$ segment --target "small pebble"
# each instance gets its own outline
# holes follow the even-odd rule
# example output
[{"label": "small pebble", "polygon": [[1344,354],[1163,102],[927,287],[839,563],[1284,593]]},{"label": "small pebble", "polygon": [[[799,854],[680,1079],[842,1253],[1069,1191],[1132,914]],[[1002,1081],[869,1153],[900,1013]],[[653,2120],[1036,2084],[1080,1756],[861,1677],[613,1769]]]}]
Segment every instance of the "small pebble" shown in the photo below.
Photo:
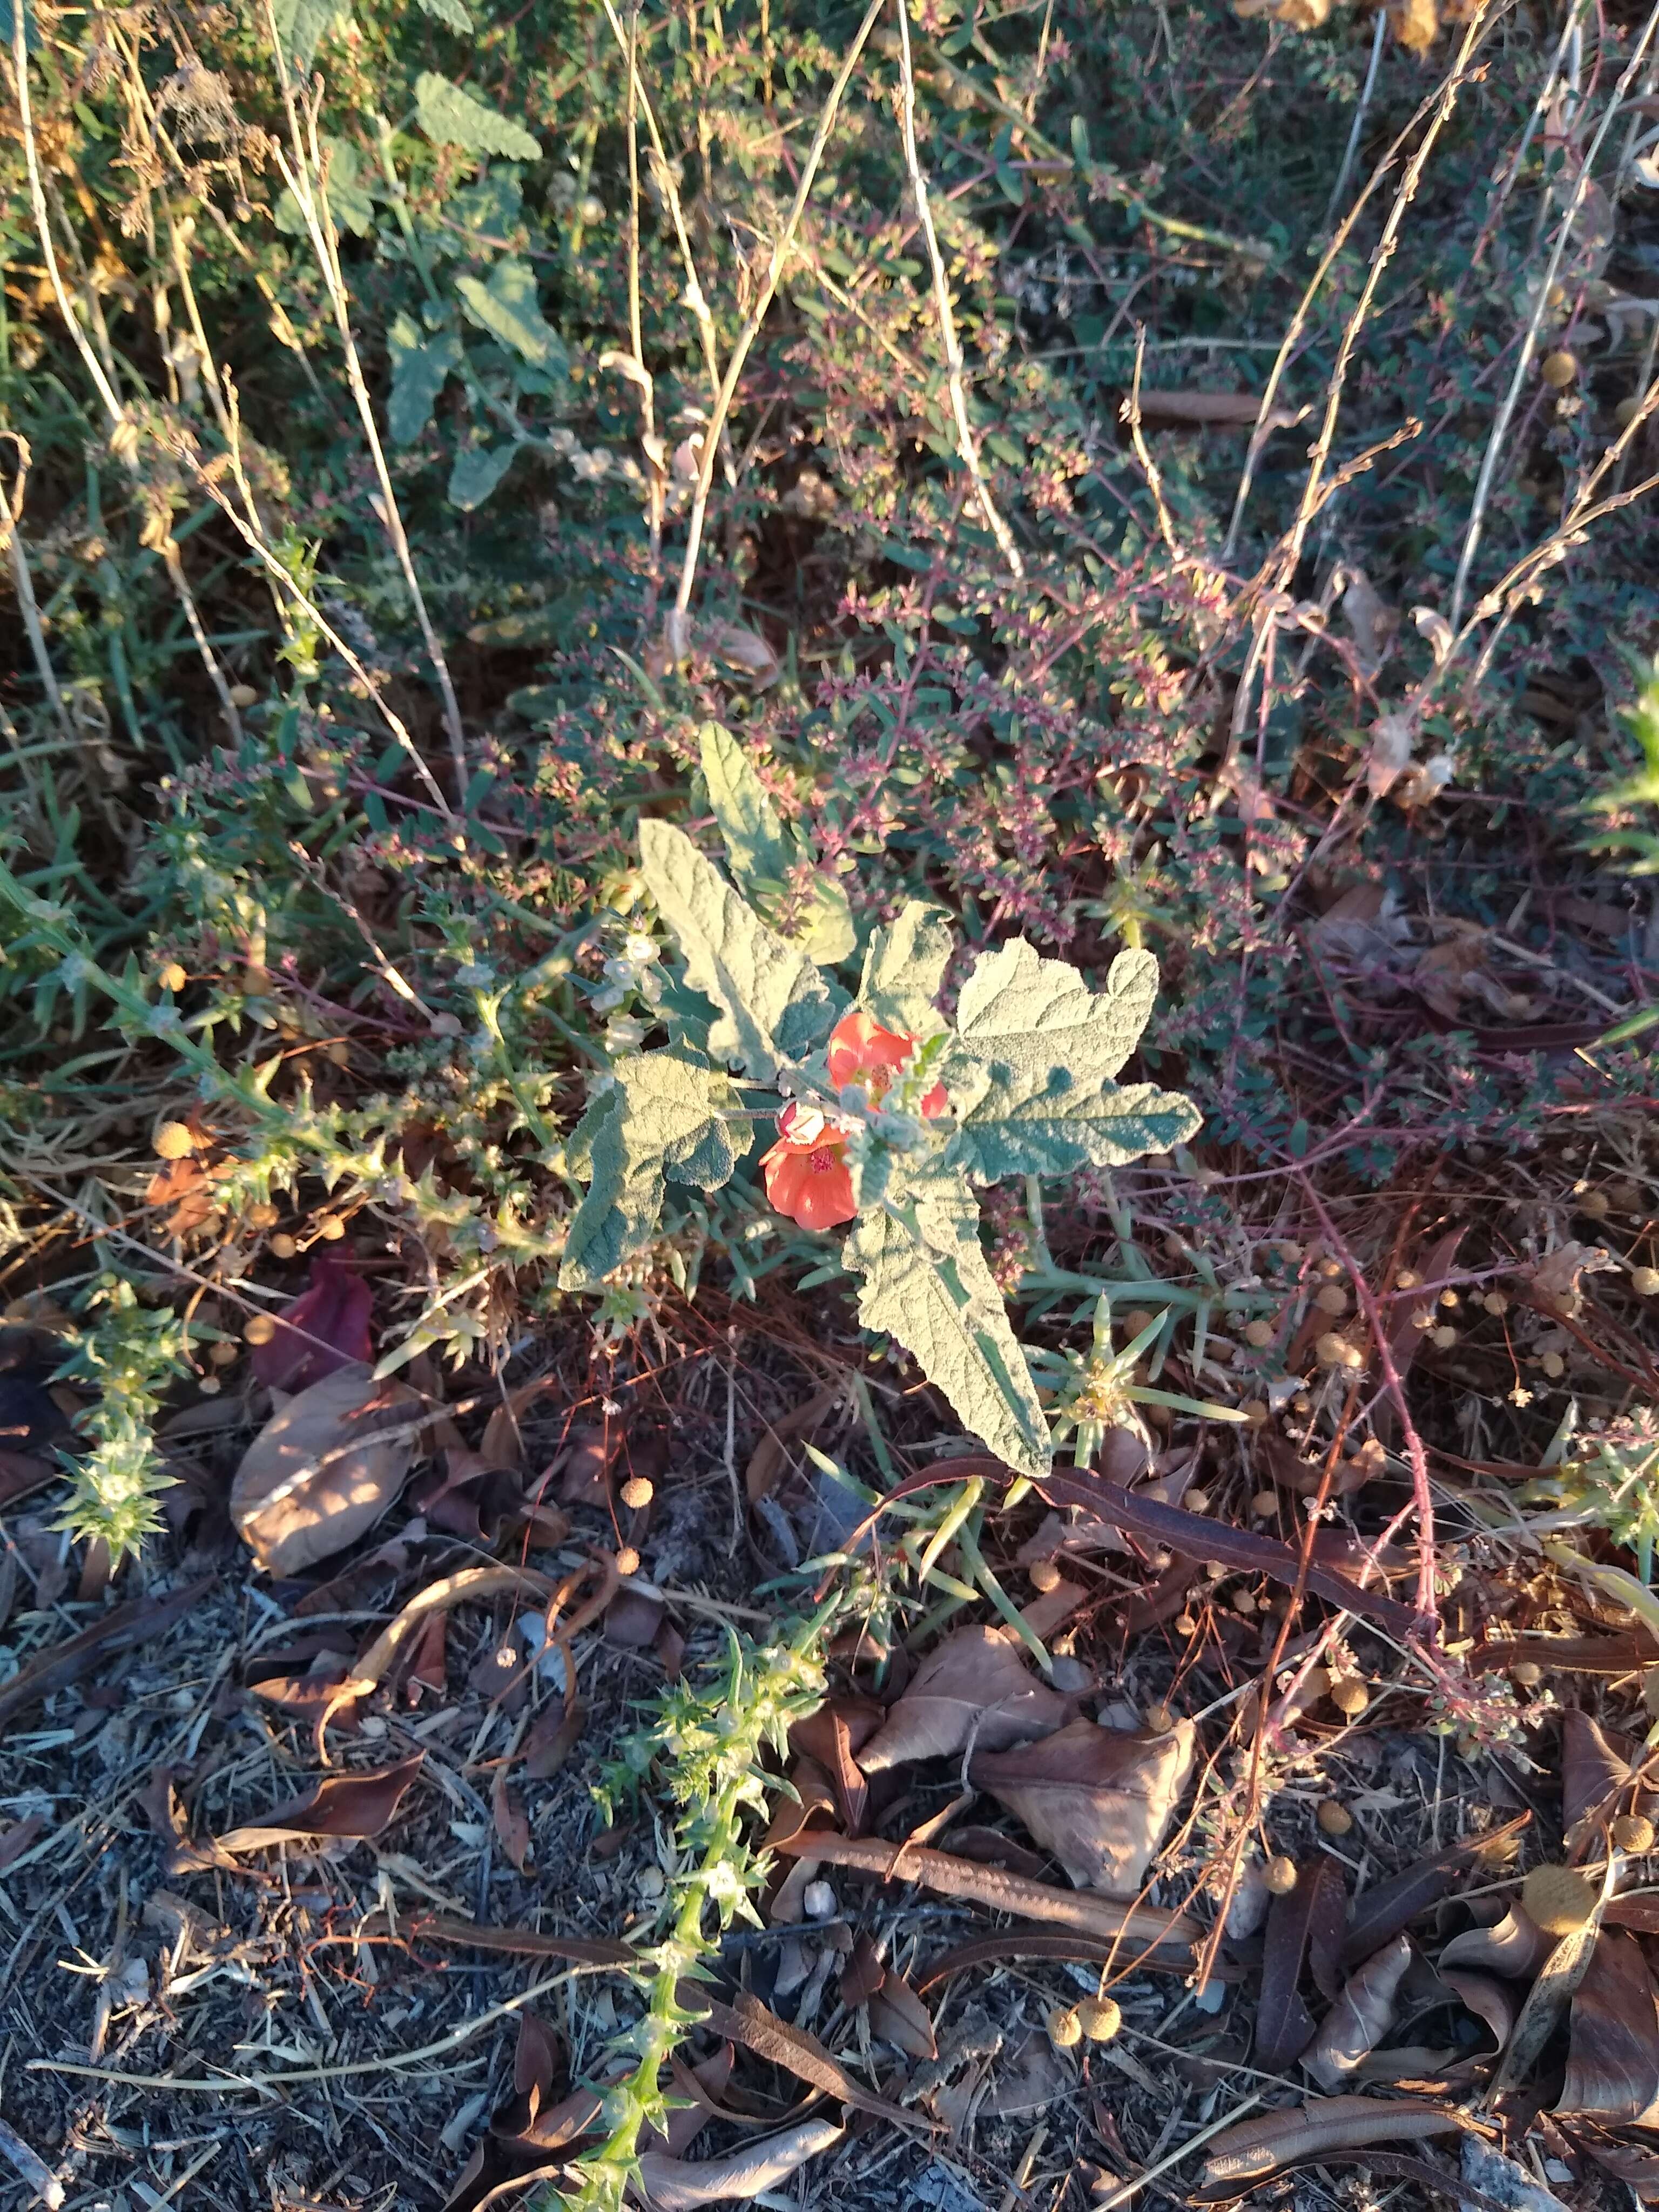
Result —
[{"label": "small pebble", "polygon": [[833,1886],[826,1881],[815,1881],[806,1885],[802,1896],[803,1910],[807,1919],[820,1922],[834,1918],[838,1911],[838,1900]]}]

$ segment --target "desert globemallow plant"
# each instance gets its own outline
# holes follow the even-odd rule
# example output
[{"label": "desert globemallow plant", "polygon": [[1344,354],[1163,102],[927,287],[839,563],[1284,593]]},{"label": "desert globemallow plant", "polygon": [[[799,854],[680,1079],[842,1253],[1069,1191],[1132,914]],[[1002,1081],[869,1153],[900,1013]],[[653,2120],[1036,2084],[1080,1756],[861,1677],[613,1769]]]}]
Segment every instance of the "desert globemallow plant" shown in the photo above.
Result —
[{"label": "desert globemallow plant", "polygon": [[1141,950],[1120,953],[1097,994],[1073,967],[1017,938],[977,957],[961,986],[952,1026],[937,1006],[954,946],[944,916],[915,901],[869,936],[854,997],[832,964],[854,949],[846,902],[831,880],[789,936],[756,908],[776,903],[786,871],[806,860],[731,735],[714,725],[702,732],[702,765],[735,884],[678,827],[651,818],[640,825],[643,883],[680,951],[654,1009],[669,1036],[663,1048],[618,1060],[566,1145],[566,1165],[588,1185],[569,1227],[559,1281],[566,1290],[594,1290],[657,1237],[668,1183],[720,1188],[753,1146],[757,1122],[775,1114],[776,1138],[760,1163],[768,1200],[809,1230],[848,1229],[841,1257],[860,1282],[860,1320],[904,1345],[975,1437],[1021,1474],[1041,1478],[1052,1461],[1049,1427],[981,1242],[976,1186],[1117,1166],[1189,1139],[1200,1117],[1185,1097],[1113,1080],[1140,1036],[1157,992],[1157,962]]}]

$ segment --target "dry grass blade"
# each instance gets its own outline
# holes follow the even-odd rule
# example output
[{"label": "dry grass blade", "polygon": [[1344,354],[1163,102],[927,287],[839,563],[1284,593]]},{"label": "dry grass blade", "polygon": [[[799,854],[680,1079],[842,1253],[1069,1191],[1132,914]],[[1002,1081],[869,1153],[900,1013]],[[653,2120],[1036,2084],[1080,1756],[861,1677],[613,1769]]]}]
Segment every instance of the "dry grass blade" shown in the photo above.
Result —
[{"label": "dry grass blade", "polygon": [[810,2120],[719,2158],[693,2164],[662,2153],[647,2152],[639,2160],[639,2178],[643,2192],[659,2212],[690,2212],[690,2208],[721,2201],[750,2199],[776,2188],[810,2160],[838,2143],[846,2130],[839,2124],[827,2120]]},{"label": "dry grass blade", "polygon": [[1044,1684],[1027,1668],[1006,1632],[975,1625],[949,1634],[921,1664],[881,1729],[859,1753],[859,1765],[866,1776],[914,1759],[953,1755],[970,1741],[993,1752],[1057,1730],[1073,1711],[1073,1703]]},{"label": "dry grass blade", "polygon": [[249,1446],[232,1485],[230,1509],[234,1524],[261,1568],[278,1577],[296,1574],[355,1542],[387,1510],[401,1490],[413,1460],[416,1430],[409,1418],[422,1401],[406,1384],[377,1382],[368,1367],[353,1364],[313,1382],[272,1418]]},{"label": "dry grass blade", "polygon": [[1192,1770],[1195,1731],[1188,1721],[1158,1736],[1107,1729],[1081,1718],[1034,1745],[1012,1752],[976,1756],[970,1764],[969,1780],[994,1795],[1060,1863],[1074,1883],[1118,1896],[1133,1896],[1139,1889]]},{"label": "dry grass blade", "polygon": [[1306,2071],[1325,2089],[1333,2089],[1352,2075],[1391,2029],[1396,2015],[1395,1994],[1413,1957],[1410,1942],[1401,1934],[1350,1978],[1301,2061]]},{"label": "dry grass blade", "polygon": [[1188,1916],[1149,1906],[1121,1904],[1105,1897],[1071,1893],[933,1850],[894,1845],[874,1838],[853,1839],[814,1830],[775,1844],[786,1856],[814,1857],[831,1864],[868,1873],[879,1880],[908,1881],[1018,1917],[1056,1923],[1101,1939],[1117,1939],[1128,1945],[1191,1945],[1201,1931]]},{"label": "dry grass blade", "polygon": [[1346,2094],[1293,2109],[1255,2116],[1213,2140],[1201,2179],[1206,2185],[1262,2178],[1286,2166],[1370,2144],[1465,2130],[1473,2124],[1462,2112],[1423,2100],[1390,2101]]},{"label": "dry grass blade", "polygon": [[359,1839],[377,1836],[389,1825],[423,1765],[425,1753],[418,1753],[396,1765],[371,1772],[335,1774],[322,1778],[311,1790],[272,1809],[259,1821],[237,1827],[215,1841],[219,1850],[228,1852],[257,1850],[314,1837]]}]

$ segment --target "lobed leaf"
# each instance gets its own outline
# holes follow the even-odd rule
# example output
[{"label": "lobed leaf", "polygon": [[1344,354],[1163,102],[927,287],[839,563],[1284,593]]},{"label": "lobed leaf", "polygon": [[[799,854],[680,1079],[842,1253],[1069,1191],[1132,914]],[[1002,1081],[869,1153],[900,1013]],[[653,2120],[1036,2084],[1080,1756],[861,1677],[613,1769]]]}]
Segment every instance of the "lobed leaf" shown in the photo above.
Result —
[{"label": "lobed leaf", "polygon": [[486,282],[465,274],[454,280],[467,316],[505,346],[535,366],[562,375],[568,371],[568,355],[562,339],[541,314],[534,270],[529,263],[512,255],[504,255],[495,262]]},{"label": "lobed leaf", "polygon": [[659,1225],[667,1180],[714,1189],[730,1179],[737,1157],[720,1111],[730,1097],[726,1079],[696,1058],[669,1049],[618,1062],[612,1089],[592,1103],[579,1123],[566,1156],[587,1164],[590,1186],[569,1226],[559,1281],[565,1289],[592,1289],[649,1241]]},{"label": "lobed leaf", "polygon": [[781,1061],[801,1057],[822,1043],[845,1003],[843,994],[832,990],[805,951],[769,927],[683,831],[670,824],[647,817],[640,826],[644,880],[678,940],[690,986],[715,1003],[724,1018],[710,1031],[710,1052],[717,1059],[737,1060],[757,1082],[773,1081]]},{"label": "lobed leaf", "polygon": [[1002,1081],[994,1073],[988,1090],[962,1121],[958,1143],[969,1158],[968,1171],[975,1181],[994,1183],[1019,1175],[1063,1176],[1086,1166],[1115,1167],[1188,1140],[1202,1119],[1188,1098],[1146,1085],[1120,1088],[1104,1078],[1092,1088],[1073,1082],[1069,1068],[1056,1065],[1040,1078],[1019,1077]]},{"label": "lobed leaf", "polygon": [[914,900],[906,904],[894,923],[874,930],[866,950],[859,1000],[887,1027],[924,1038],[943,1025],[935,1003],[942,988],[953,947],[950,923],[941,912]]},{"label": "lobed leaf", "polygon": [[460,339],[450,331],[428,336],[408,313],[399,312],[387,331],[393,376],[386,409],[388,429],[393,443],[402,447],[412,444],[424,431],[444,383],[462,361]]},{"label": "lobed leaf", "polygon": [[1158,985],[1158,963],[1149,952],[1126,950],[1113,963],[1104,992],[1097,994],[1069,963],[1041,957],[1025,939],[1015,939],[975,961],[957,1002],[957,1029],[963,1043],[988,1065],[1007,1067],[1012,1077],[1043,1080],[1056,1065],[1066,1068],[1075,1084],[1093,1085],[1116,1074],[1134,1048],[1151,1011]]}]

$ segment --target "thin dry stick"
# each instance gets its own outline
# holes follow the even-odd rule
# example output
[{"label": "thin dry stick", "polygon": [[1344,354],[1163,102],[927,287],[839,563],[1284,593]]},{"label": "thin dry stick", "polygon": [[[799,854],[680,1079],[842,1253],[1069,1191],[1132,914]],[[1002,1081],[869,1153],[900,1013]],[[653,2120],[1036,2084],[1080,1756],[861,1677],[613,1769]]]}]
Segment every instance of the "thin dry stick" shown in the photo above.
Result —
[{"label": "thin dry stick", "polygon": [[676,181],[655,114],[637,68],[636,41],[625,33],[611,0],[603,0],[607,19],[629,70],[631,93],[645,120],[653,156],[652,174],[669,212],[686,276],[685,301],[697,324],[712,396],[717,403],[722,383],[712,313],[700,281]]},{"label": "thin dry stick", "polygon": [[1386,8],[1377,9],[1370,60],[1342,160],[1329,199],[1322,228],[1328,228],[1335,220],[1357,157],[1364,123],[1376,84],[1389,20]]},{"label": "thin dry stick", "polygon": [[1537,280],[1534,301],[1507,391],[1494,419],[1474,492],[1451,596],[1449,618],[1455,629],[1459,625],[1471,568],[1480,544],[1485,514],[1503,447],[1533,359],[1545,315],[1548,312],[1559,271],[1590,184],[1595,162],[1628,93],[1638,76],[1659,23],[1659,5],[1647,17],[1639,39],[1584,155],[1548,262]]},{"label": "thin dry stick", "polygon": [[670,647],[676,659],[684,658],[689,646],[689,611],[719,441],[729,415],[741,373],[779,286],[848,83],[884,4],[884,0],[872,0],[832,86],[808,153],[783,230],[773,246],[766,276],[734,347],[704,439],[690,512],[686,550],[674,611],[670,618]]},{"label": "thin dry stick", "polygon": [[933,295],[959,450],[973,489],[974,499],[1014,578],[1024,579],[1024,565],[1011,530],[995,506],[985,480],[968,409],[964,363],[955,322],[949,288],[931,208],[927,178],[921,166],[915,128],[916,94],[908,19],[908,0],[895,0],[900,33],[901,96],[900,112],[905,162],[920,227],[930,263]]},{"label": "thin dry stick", "polygon": [[641,193],[638,137],[639,81],[636,49],[641,0],[636,0],[629,21],[627,54],[628,82],[626,112],[629,210],[628,251],[629,330],[635,381],[641,389],[641,441],[647,462],[648,580],[642,628],[647,635],[653,626],[660,582],[665,449],[654,424],[654,384],[643,360],[640,278],[641,263]]},{"label": "thin dry stick", "polygon": [[181,444],[177,452],[198,484],[235,529],[276,586],[284,592],[339,655],[379,708],[397,743],[404,750],[441,813],[453,819],[453,811],[405,725],[393,709],[367,666],[301,586],[237,510],[194,453]]},{"label": "thin dry stick", "polygon": [[1124,407],[1124,418],[1131,432],[1132,445],[1153,496],[1160,533],[1169,551],[1176,561],[1182,557],[1182,550],[1176,538],[1164,491],[1161,476],[1145,439],[1140,400],[1146,332],[1145,324],[1136,325],[1136,349],[1131,390]]},{"label": "thin dry stick", "polygon": [[1415,131],[1430,114],[1437,94],[1430,94],[1424,100],[1390,145],[1324,251],[1288,325],[1267,378],[1255,430],[1251,437],[1221,555],[1222,562],[1231,562],[1254,482],[1255,467],[1273,426],[1274,401],[1292,355],[1304,331],[1314,304],[1333,265],[1348,242],[1362,214],[1392,169]]},{"label": "thin dry stick", "polygon": [[[103,405],[112,432],[128,429],[118,393],[77,316],[64,284],[53,241],[40,163],[28,82],[25,11],[21,4],[13,9],[12,58],[21,135],[33,217],[46,269],[58,310]],[[210,642],[169,530],[158,549],[233,738],[240,741],[242,726],[227,681]],[[110,444],[136,479],[136,435]]]},{"label": "thin dry stick", "polygon": [[9,503],[0,500],[0,532],[5,538],[15,593],[41,685],[62,732],[72,742],[77,742],[49,655],[20,532],[27,475],[32,456],[31,447],[20,432],[0,431],[0,438],[9,438],[18,450],[16,485]]},{"label": "thin dry stick", "polygon": [[337,254],[338,234],[328,208],[321,154],[317,140],[314,106],[307,111],[303,131],[271,0],[265,0],[264,14],[289,126],[293,160],[278,146],[276,159],[302,216],[332,306],[349,387],[356,406],[379,487],[376,513],[392,546],[441,695],[459,804],[462,802],[468,781],[464,731],[458,702],[444,653],[432,623],[415,567],[351,327],[349,297]]}]

